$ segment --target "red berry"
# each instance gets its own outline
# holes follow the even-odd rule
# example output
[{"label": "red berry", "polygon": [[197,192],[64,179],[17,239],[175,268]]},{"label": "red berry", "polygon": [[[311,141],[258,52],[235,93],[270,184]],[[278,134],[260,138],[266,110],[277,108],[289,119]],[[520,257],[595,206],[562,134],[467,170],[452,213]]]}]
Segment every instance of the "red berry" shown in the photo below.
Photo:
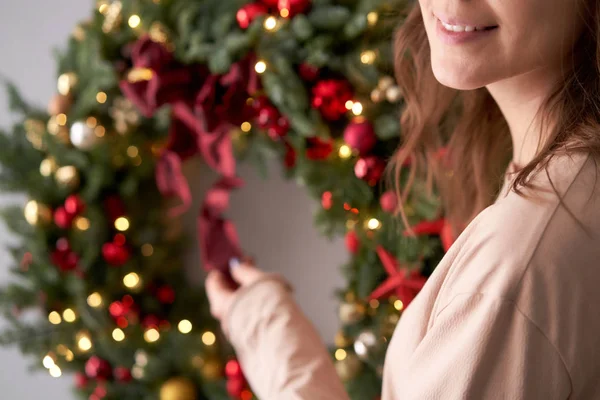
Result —
[{"label": "red berry", "polygon": [[129,369],[121,366],[119,366],[115,368],[113,372],[116,380],[120,382],[127,382],[131,381],[132,377],[131,373]]},{"label": "red berry", "polygon": [[61,206],[54,211],[54,221],[57,226],[62,229],[66,229],[70,227],[72,223],[73,219],[73,215],[69,214],[65,208]]},{"label": "red berry", "polygon": [[332,197],[332,193],[329,191],[327,191],[322,194],[321,202],[322,206],[325,210],[329,210],[332,206],[333,202]]},{"label": "red berry", "polygon": [[76,194],[71,195],[65,200],[64,207],[67,212],[72,215],[76,215],[80,214],[84,211],[86,206],[84,202],[80,196]]}]

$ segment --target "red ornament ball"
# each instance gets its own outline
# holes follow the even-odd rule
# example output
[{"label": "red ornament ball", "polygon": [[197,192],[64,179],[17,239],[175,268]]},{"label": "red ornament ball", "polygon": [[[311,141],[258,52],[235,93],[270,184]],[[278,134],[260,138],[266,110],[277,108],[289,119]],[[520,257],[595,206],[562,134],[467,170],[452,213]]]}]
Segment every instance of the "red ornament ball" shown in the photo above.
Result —
[{"label": "red ornament ball", "polygon": [[274,8],[277,6],[278,2],[278,0],[260,0],[262,4],[266,5],[269,8]]},{"label": "red ornament ball", "polygon": [[391,213],[395,211],[397,207],[398,203],[398,199],[396,194],[394,191],[390,190],[382,194],[381,198],[380,199],[380,204],[382,208],[385,212]]},{"label": "red ornament ball", "polygon": [[173,288],[171,286],[167,285],[163,285],[157,289],[156,296],[159,301],[160,302],[164,304],[172,304],[175,300],[175,292]]},{"label": "red ornament ball", "polygon": [[238,361],[234,359],[235,360],[230,360],[226,363],[225,368],[225,374],[228,379],[244,379],[244,376],[240,365]]},{"label": "red ornament ball", "polygon": [[86,385],[87,387],[89,381],[86,375],[80,372],[76,372],[74,376],[75,384],[76,388],[81,390],[86,388]]},{"label": "red ornament ball", "polygon": [[288,169],[290,169],[294,167],[296,163],[296,157],[297,157],[295,149],[290,145],[286,141],[285,145],[286,151],[285,153],[283,163],[284,161],[284,166]]},{"label": "red ornament ball", "polygon": [[317,161],[318,160],[324,160],[330,155],[333,150],[333,144],[331,140],[327,140],[316,137],[308,138],[306,142],[306,157],[311,160]]},{"label": "red ornament ball", "polygon": [[85,370],[86,374],[89,378],[94,379],[106,380],[112,378],[112,369],[108,361],[102,359],[97,356],[93,356],[88,359],[85,365]]},{"label": "red ornament ball", "polygon": [[377,140],[372,124],[367,119],[359,119],[350,123],[346,128],[343,136],[344,140],[350,147],[358,152],[360,156],[364,156],[368,154],[376,144]]},{"label": "red ornament ball", "polygon": [[142,324],[146,329],[153,328],[157,329],[159,327],[161,320],[155,315],[150,314],[152,315],[148,315],[143,319]]},{"label": "red ornament ball", "polygon": [[240,399],[243,392],[246,386],[246,384],[245,380],[237,379],[231,379],[227,381],[226,386],[227,391],[229,395],[230,396],[235,399]]},{"label": "red ornament ball", "polygon": [[325,210],[327,210],[331,209],[332,205],[333,205],[332,194],[330,191],[327,191],[322,194],[321,202],[322,206]]},{"label": "red ornament ball", "polygon": [[353,254],[357,254],[360,248],[360,242],[357,235],[355,231],[350,231],[346,234],[345,239],[345,241],[346,247],[349,252]]},{"label": "red ornament ball", "polygon": [[104,208],[110,222],[113,223],[116,219],[125,215],[125,206],[122,200],[119,196],[115,195],[111,195],[104,200]]},{"label": "red ornament ball", "polygon": [[[309,10],[311,4],[310,0],[278,0],[277,5],[278,10],[280,11],[280,15],[287,17],[292,17],[298,14],[305,13]],[[284,13],[286,12],[282,10],[287,10],[287,15]]]},{"label": "red ornament ball", "polygon": [[80,214],[84,212],[86,206],[82,198],[79,195],[75,194],[71,195],[65,200],[64,207],[67,213],[71,214],[73,216]]},{"label": "red ornament ball", "polygon": [[64,206],[59,206],[54,212],[53,218],[55,223],[59,228],[64,229],[68,229],[72,224],[74,217],[72,214],[68,213]]},{"label": "red ornament ball", "polygon": [[272,126],[276,124],[278,119],[280,115],[279,111],[272,105],[266,105],[258,110],[257,120],[258,126],[262,129],[267,129]]},{"label": "red ornament ball", "polygon": [[250,3],[246,4],[239,9],[236,14],[236,18],[239,26],[243,29],[247,29],[252,22],[259,16],[268,12],[267,8],[264,4],[258,3]]},{"label": "red ornament ball", "polygon": [[286,135],[289,130],[290,126],[289,120],[284,116],[280,116],[275,123],[268,127],[267,132],[271,139],[277,140]]},{"label": "red ornament ball", "polygon": [[385,169],[385,162],[381,159],[375,156],[368,156],[359,159],[355,165],[354,171],[356,176],[360,179],[364,180],[371,186],[373,186],[379,181],[383,174]]},{"label": "red ornament ball", "polygon": [[312,65],[305,62],[302,62],[298,67],[298,72],[300,76],[304,81],[311,82],[315,81],[318,78],[319,74],[319,69],[315,66]]},{"label": "red ornament ball", "polygon": [[319,81],[313,88],[312,91],[313,96],[312,101],[313,108],[319,110],[323,117],[328,120],[333,121],[339,120],[342,116],[346,114],[348,110],[345,103],[352,99],[353,93],[350,85],[346,80],[331,79]]},{"label": "red ornament ball", "polygon": [[115,368],[113,372],[114,376],[117,381],[126,383],[132,380],[132,376],[130,370],[125,367],[119,366]]},{"label": "red ornament ball", "polygon": [[113,266],[121,266],[125,264],[129,260],[130,256],[130,252],[125,245],[120,245],[114,242],[110,242],[104,244],[102,248],[102,254],[105,261],[109,264]]}]

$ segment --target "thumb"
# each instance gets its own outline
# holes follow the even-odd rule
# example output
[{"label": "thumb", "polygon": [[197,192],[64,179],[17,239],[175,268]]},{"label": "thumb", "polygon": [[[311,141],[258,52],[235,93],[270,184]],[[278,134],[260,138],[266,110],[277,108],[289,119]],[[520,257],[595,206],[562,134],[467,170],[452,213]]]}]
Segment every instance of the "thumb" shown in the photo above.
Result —
[{"label": "thumb", "polygon": [[240,260],[236,258],[232,258],[229,263],[231,275],[236,282],[241,286],[247,286],[253,283],[263,276],[264,272],[256,268],[251,261],[246,259]]},{"label": "thumb", "polygon": [[211,313],[215,318],[220,319],[223,317],[231,302],[233,297],[233,290],[226,280],[225,276],[219,271],[214,270],[209,273],[205,282],[206,292],[210,305],[210,309]]}]

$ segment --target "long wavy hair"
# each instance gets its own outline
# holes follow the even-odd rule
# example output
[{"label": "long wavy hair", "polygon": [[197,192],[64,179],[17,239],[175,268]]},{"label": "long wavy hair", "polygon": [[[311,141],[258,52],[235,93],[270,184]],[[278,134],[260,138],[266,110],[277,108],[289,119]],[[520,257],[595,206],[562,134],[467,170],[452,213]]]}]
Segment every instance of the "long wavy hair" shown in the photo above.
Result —
[{"label": "long wavy hair", "polygon": [[[430,194],[434,185],[438,189],[445,217],[456,237],[476,215],[493,203],[499,191],[508,163],[512,158],[512,142],[508,125],[495,101],[486,88],[463,91],[448,88],[437,81],[432,70],[429,45],[419,4],[414,0],[409,7],[406,17],[394,34],[395,76],[404,96],[404,107],[401,113],[402,144],[392,158],[390,175],[400,201],[397,211],[409,232],[413,233],[408,222],[404,206],[413,184],[419,178],[426,183],[427,190]],[[537,156],[517,173],[511,189],[523,196],[522,188],[532,188],[528,178],[531,173],[546,168],[553,156],[575,152],[588,152],[600,156],[600,19],[598,14],[600,0],[588,0],[584,7],[585,21],[583,33],[577,40],[571,56],[563,67],[564,79],[558,81],[538,112],[545,143],[538,142]],[[401,172],[406,161],[410,161],[410,169],[404,187],[400,187]]]}]

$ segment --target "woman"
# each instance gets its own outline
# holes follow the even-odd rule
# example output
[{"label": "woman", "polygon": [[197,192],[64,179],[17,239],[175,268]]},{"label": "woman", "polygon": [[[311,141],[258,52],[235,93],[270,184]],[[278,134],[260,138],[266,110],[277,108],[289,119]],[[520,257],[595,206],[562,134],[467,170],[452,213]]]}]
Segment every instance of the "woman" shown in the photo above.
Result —
[{"label": "woman", "polygon": [[[596,192],[600,139],[600,15],[600,0],[419,0],[396,36],[396,75],[407,101],[402,120],[405,143],[396,160],[399,165],[406,156],[414,155],[435,179],[443,193],[446,214],[456,228],[466,226],[411,305],[405,310],[390,343],[384,367],[383,400],[470,399],[600,399],[600,254],[600,209]],[[231,290],[223,276],[214,271],[206,281],[213,314],[221,320],[254,390],[261,399],[347,399],[320,337],[295,304],[284,282],[245,263],[231,270],[241,289]],[[448,147],[453,175],[442,174],[433,157],[450,125],[448,115],[454,115]],[[509,158],[512,153],[499,195],[496,180]]]}]

